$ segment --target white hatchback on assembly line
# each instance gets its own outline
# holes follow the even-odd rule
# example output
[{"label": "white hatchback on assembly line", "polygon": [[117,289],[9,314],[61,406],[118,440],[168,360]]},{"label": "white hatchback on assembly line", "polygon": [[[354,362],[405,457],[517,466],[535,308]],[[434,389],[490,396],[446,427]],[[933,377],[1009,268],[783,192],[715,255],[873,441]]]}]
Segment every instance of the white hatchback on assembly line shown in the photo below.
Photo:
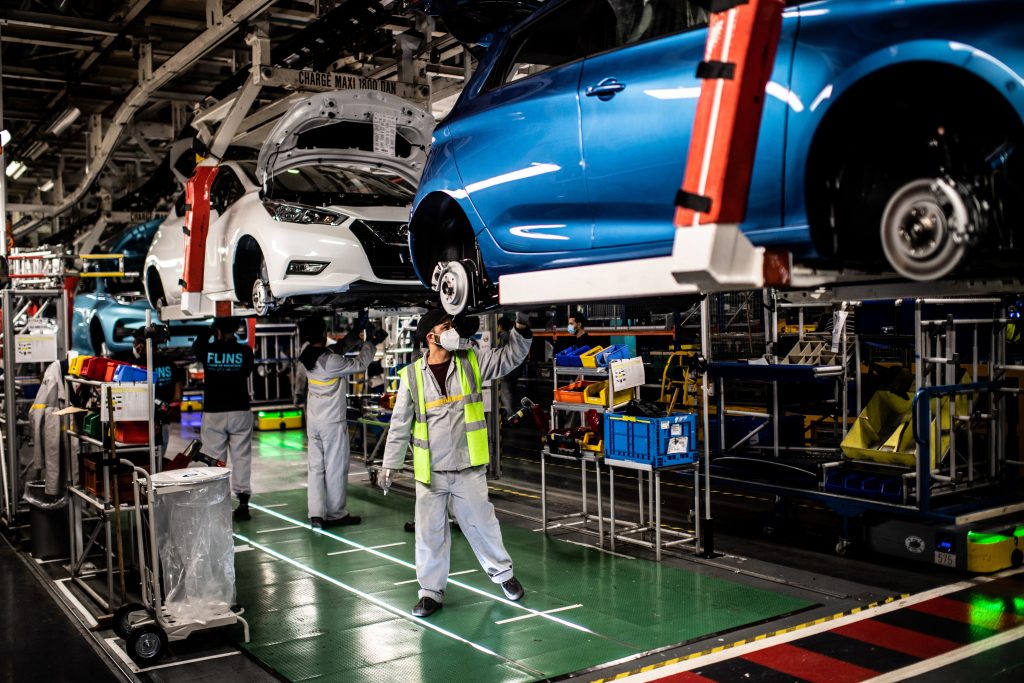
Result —
[{"label": "white hatchback on assembly line", "polygon": [[[393,95],[365,90],[318,93],[297,102],[273,125],[254,163],[255,150],[233,150],[221,164],[210,190],[210,222],[206,245],[204,297],[212,301],[230,301],[263,315],[287,301],[384,307],[418,305],[430,296],[415,275],[408,250],[408,212],[430,143],[434,120],[425,111]],[[184,254],[184,192],[154,237],[146,258],[144,283],[149,301],[159,309],[174,309],[180,305]]]}]

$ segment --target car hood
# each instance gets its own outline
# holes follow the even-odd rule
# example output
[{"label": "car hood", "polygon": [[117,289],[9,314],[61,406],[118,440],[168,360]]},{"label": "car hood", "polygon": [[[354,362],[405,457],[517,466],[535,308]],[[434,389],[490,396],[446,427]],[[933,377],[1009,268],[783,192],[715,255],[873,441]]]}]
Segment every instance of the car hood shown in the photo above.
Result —
[{"label": "car hood", "polygon": [[[416,185],[422,172],[435,122],[427,112],[396,96],[369,90],[351,90],[318,93],[298,101],[279,119],[261,147],[257,164],[257,178],[265,189],[269,178],[290,168],[321,163],[346,164],[386,168]],[[394,148],[387,150],[360,147],[361,140],[346,139],[344,133],[332,138],[338,147],[317,146],[309,149],[302,136],[319,128],[350,122],[365,123],[372,121],[376,115],[395,120],[397,131],[409,144],[409,156],[396,157]],[[376,141],[380,136],[377,129],[371,137]]]}]

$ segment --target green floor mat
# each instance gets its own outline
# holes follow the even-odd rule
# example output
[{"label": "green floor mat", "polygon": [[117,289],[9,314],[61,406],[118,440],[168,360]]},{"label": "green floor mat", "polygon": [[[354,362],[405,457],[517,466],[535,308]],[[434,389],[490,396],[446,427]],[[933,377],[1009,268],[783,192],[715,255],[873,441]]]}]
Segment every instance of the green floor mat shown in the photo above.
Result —
[{"label": "green floor mat", "polygon": [[254,496],[252,521],[236,524],[236,575],[238,599],[251,626],[252,641],[243,647],[280,675],[294,681],[423,681],[479,680],[496,681],[528,681],[580,671],[670,645],[679,644],[811,607],[814,603],[648,561],[615,556],[504,524],[503,538],[527,595],[520,603],[509,603],[481,569],[463,536],[453,533],[451,571],[444,608],[424,621],[409,614],[417,599],[414,564],[414,534],[403,531],[403,524],[413,518],[413,501],[403,496],[387,496],[363,487],[351,486],[349,510],[363,517],[363,524],[316,533],[300,525],[307,523],[305,489]]}]

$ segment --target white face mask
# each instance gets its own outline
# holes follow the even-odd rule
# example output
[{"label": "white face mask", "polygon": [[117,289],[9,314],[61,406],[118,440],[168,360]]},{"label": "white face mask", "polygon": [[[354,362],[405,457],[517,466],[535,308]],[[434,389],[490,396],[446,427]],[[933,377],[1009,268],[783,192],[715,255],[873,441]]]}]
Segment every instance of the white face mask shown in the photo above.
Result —
[{"label": "white face mask", "polygon": [[576,326],[570,323],[567,327],[567,333],[571,335],[576,333]]},{"label": "white face mask", "polygon": [[438,344],[443,348],[451,352],[463,349],[468,348],[468,340],[462,339],[459,334],[455,329],[447,329],[439,335],[435,335]]}]

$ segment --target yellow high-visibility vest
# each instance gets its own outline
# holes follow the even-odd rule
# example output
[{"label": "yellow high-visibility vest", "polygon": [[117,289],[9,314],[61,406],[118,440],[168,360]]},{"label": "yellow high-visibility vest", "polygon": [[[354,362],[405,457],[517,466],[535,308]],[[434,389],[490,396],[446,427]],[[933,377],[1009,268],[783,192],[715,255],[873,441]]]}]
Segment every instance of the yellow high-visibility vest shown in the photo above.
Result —
[{"label": "yellow high-visibility vest", "polygon": [[446,397],[427,403],[424,396],[425,376],[425,357],[421,356],[413,364],[402,369],[399,374],[403,385],[408,386],[416,400],[412,437],[414,478],[428,486],[430,482],[431,460],[427,422],[428,411],[444,408],[450,404],[459,402],[463,404],[465,428],[471,466],[486,465],[489,461],[489,445],[483,400],[481,378],[478,360],[474,350],[469,348],[464,355],[457,353],[453,354],[460,383],[461,395]]}]

